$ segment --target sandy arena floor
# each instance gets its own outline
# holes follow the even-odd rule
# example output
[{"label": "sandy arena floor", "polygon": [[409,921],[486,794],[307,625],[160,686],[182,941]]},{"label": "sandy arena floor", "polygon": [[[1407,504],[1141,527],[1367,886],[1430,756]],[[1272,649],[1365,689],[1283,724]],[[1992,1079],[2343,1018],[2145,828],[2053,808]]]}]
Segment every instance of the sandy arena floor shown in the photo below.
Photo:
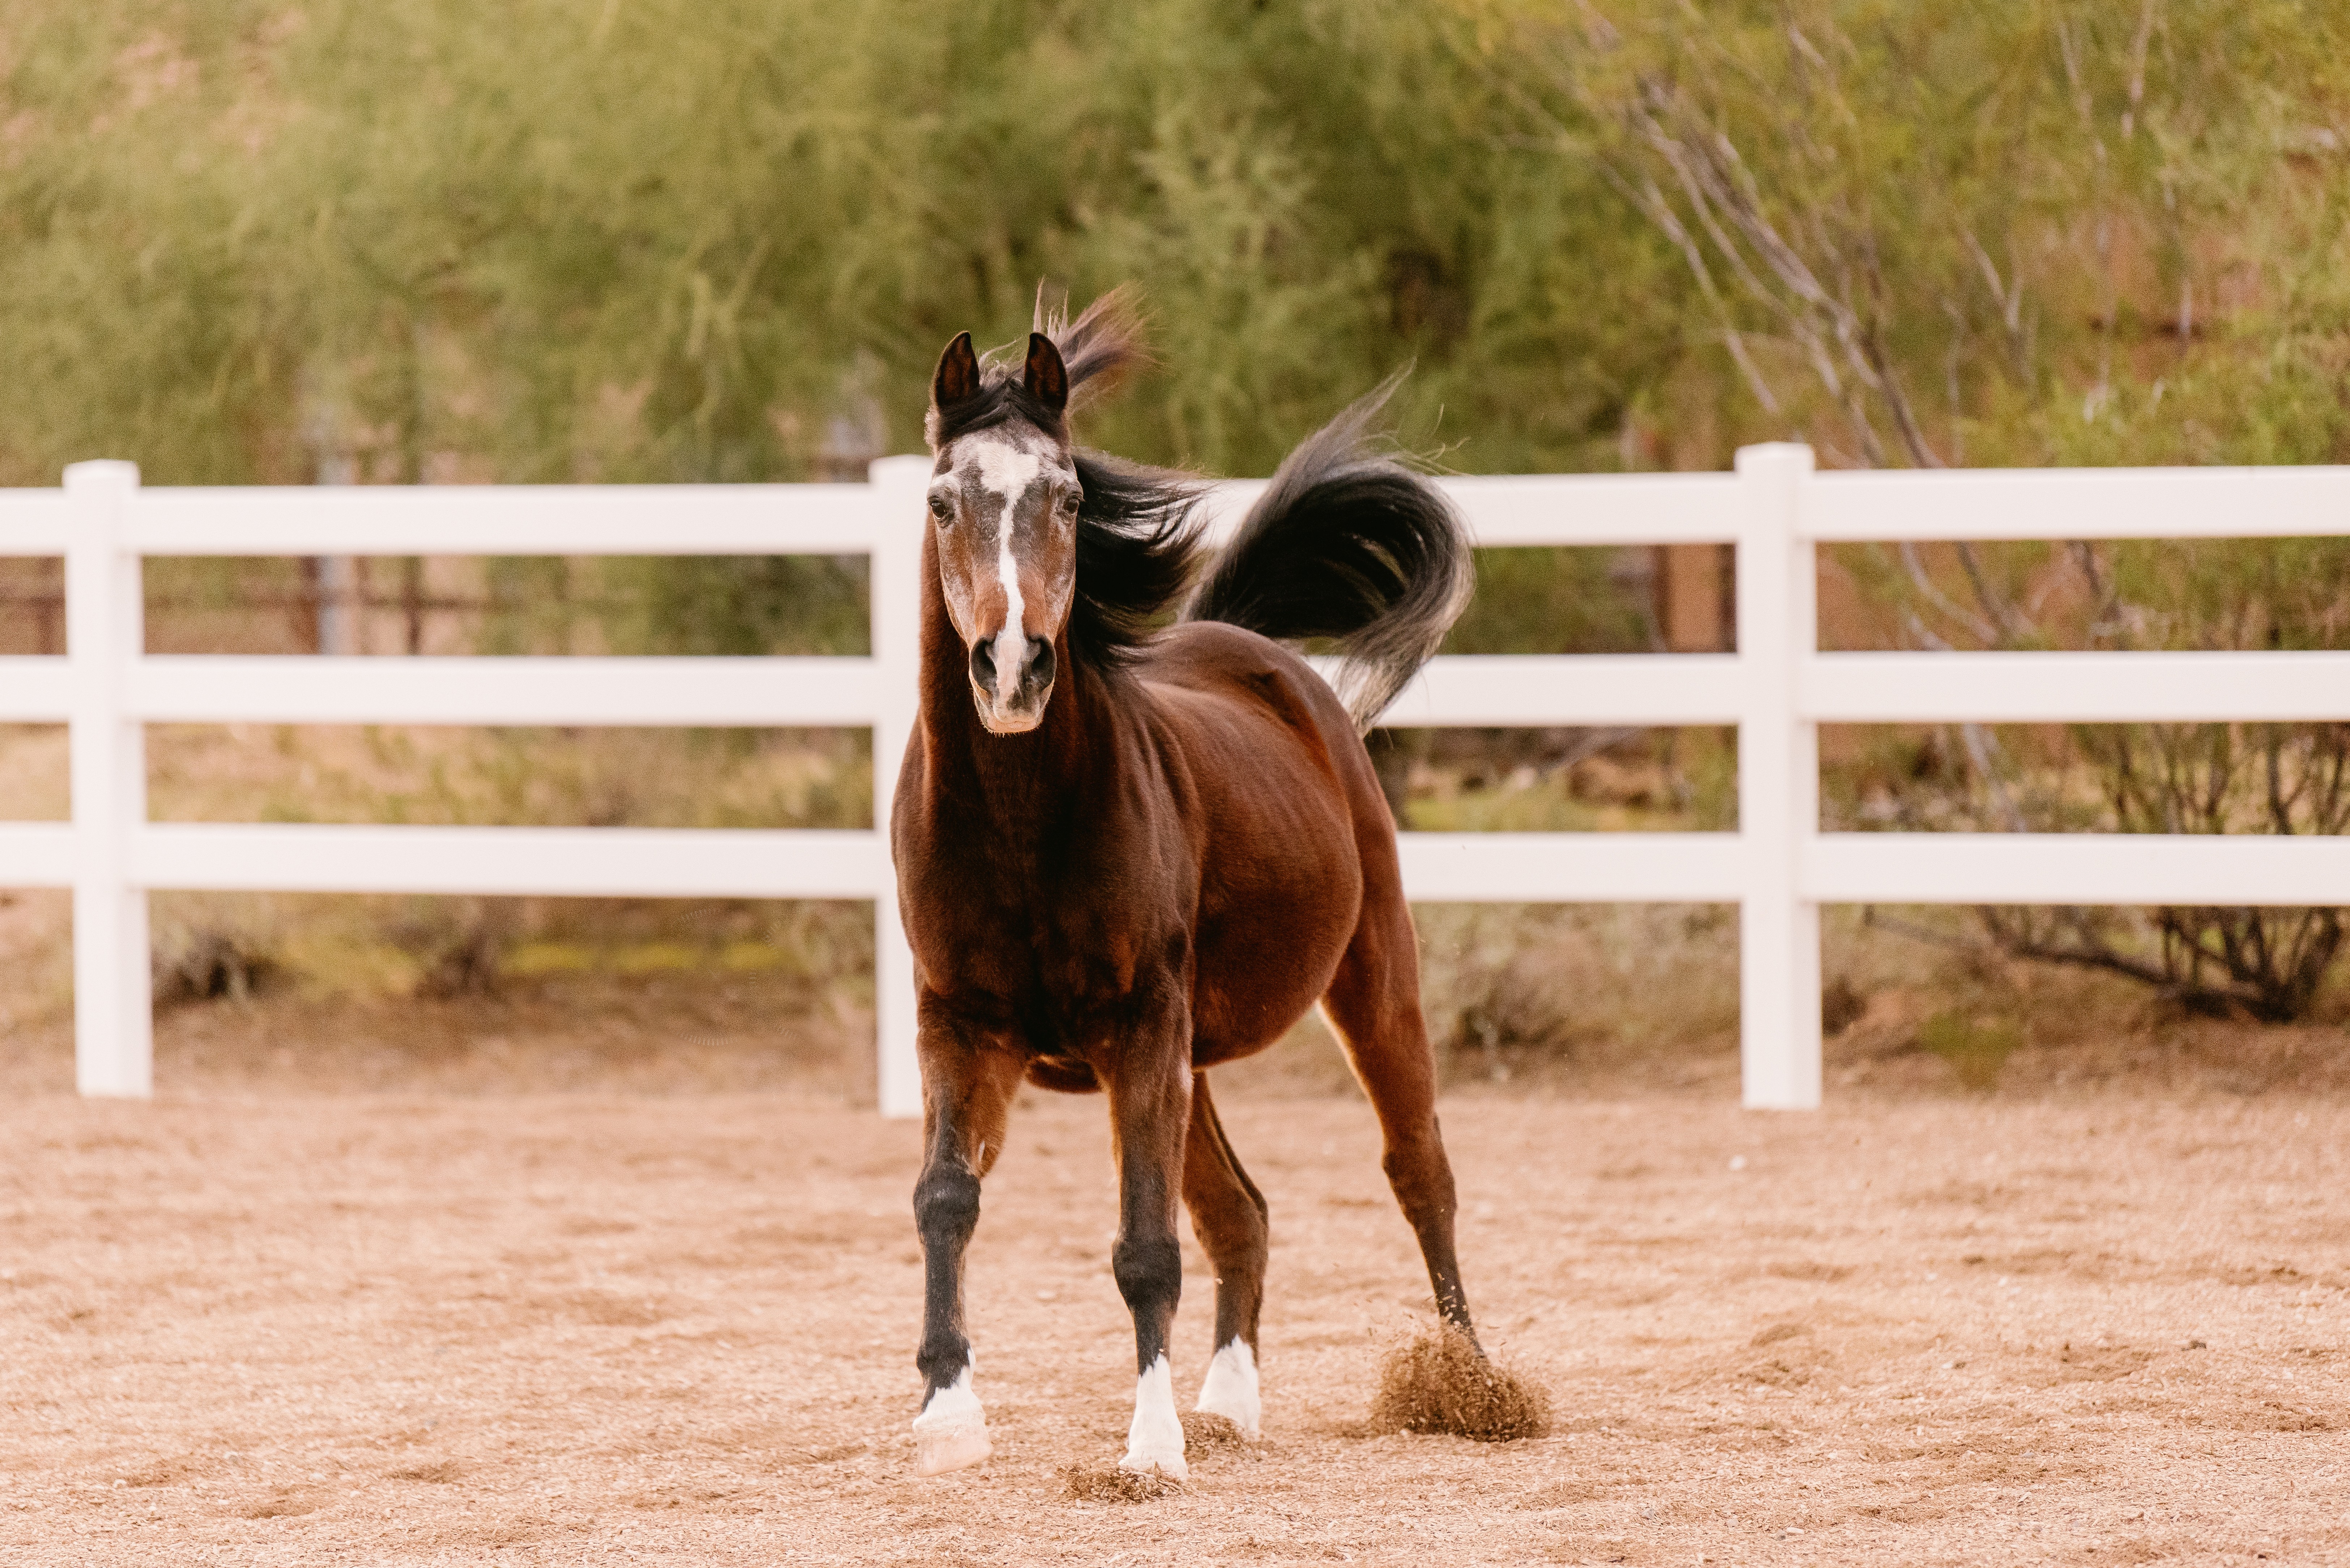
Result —
[{"label": "sandy arena floor", "polygon": [[[1597,1105],[1461,1098],[1446,1113],[1462,1185],[1469,1282],[1492,1338],[1553,1392],[1563,1420],[1552,1438],[1503,1447],[1362,1431],[1379,1352],[1426,1307],[1425,1280],[1378,1176],[1367,1110],[1339,1099],[1229,1103],[1231,1132],[1273,1204],[1275,1254],[1265,1330],[1268,1440],[1251,1452],[1198,1455],[1187,1494],[1139,1505],[1070,1501],[1061,1467],[1115,1458],[1129,1410],[1131,1340],[1105,1261],[1114,1210],[1099,1102],[1038,1099],[990,1184],[969,1289],[997,1457],[983,1469],[926,1482],[909,1470],[920,1275],[908,1210],[915,1130],[788,1096],[283,1096],[123,1106],[25,1096],[0,1109],[0,1562],[33,1563],[1946,1563],[2350,1562],[2350,1106],[2304,1097],[1858,1102],[1816,1116],[1758,1116],[1684,1099]],[[1178,1378],[1203,1371],[1210,1282],[1192,1256]]]}]

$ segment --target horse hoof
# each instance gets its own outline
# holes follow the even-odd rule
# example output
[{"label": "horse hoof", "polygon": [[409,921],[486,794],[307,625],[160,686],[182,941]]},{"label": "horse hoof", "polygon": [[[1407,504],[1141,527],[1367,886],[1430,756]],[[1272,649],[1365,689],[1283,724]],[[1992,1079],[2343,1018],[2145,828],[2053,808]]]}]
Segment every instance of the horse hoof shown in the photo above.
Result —
[{"label": "horse hoof", "polygon": [[968,1429],[946,1432],[917,1432],[917,1473],[926,1478],[980,1464],[992,1455],[992,1446],[983,1420]]},{"label": "horse hoof", "polygon": [[1119,1460],[1118,1469],[1140,1476],[1156,1476],[1179,1483],[1188,1481],[1188,1467],[1180,1446],[1170,1451],[1163,1449],[1153,1451],[1132,1449]]},{"label": "horse hoof", "polygon": [[1198,1411],[1224,1417],[1232,1422],[1246,1440],[1256,1441],[1261,1438],[1261,1398],[1253,1352],[1244,1340],[1236,1338],[1216,1353],[1195,1407]]},{"label": "horse hoof", "polygon": [[916,1443],[916,1467],[918,1474],[928,1477],[978,1464],[989,1458],[992,1451],[982,1404],[970,1389],[968,1371],[952,1386],[938,1389],[912,1424]]},{"label": "horse hoof", "polygon": [[1184,1457],[1185,1437],[1173,1403],[1170,1366],[1163,1351],[1138,1379],[1136,1408],[1128,1437],[1128,1449],[1118,1466],[1121,1470],[1143,1476],[1156,1475],[1180,1483],[1187,1479],[1188,1469]]}]

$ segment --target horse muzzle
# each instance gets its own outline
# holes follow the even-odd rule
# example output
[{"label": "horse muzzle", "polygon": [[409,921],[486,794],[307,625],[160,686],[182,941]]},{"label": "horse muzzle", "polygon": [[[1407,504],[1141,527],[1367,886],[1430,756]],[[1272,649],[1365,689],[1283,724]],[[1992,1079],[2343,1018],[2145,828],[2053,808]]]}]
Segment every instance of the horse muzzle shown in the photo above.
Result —
[{"label": "horse muzzle", "polygon": [[[1056,673],[1056,660],[1050,639],[1015,635],[982,639],[971,648],[970,677],[978,714],[985,728],[996,734],[1016,734],[1033,730],[1041,723]],[[1008,667],[1000,661],[1008,652],[1014,661]]]}]

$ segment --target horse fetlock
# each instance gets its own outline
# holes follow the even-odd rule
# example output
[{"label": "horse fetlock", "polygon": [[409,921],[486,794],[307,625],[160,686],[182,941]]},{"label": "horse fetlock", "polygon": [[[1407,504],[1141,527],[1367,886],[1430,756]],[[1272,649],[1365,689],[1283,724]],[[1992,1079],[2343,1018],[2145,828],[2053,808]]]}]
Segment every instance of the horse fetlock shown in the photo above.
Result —
[{"label": "horse fetlock", "polygon": [[932,1387],[922,1411],[911,1424],[916,1444],[916,1469],[922,1476],[935,1475],[981,1463],[993,1453],[982,1405],[972,1387],[972,1366],[967,1359],[955,1381]]},{"label": "horse fetlock", "polygon": [[927,1332],[916,1356],[916,1366],[924,1378],[926,1388],[933,1395],[961,1380],[967,1386],[975,1357],[969,1341],[960,1333],[948,1329]]},{"label": "horse fetlock", "polygon": [[1170,1364],[1162,1352],[1138,1378],[1135,1411],[1129,1430],[1127,1450],[1118,1465],[1120,1469],[1141,1475],[1158,1475],[1179,1482],[1188,1480],[1184,1435],[1173,1397]]},{"label": "horse fetlock", "polygon": [[1254,1352],[1249,1342],[1236,1337],[1216,1351],[1195,1407],[1199,1411],[1230,1418],[1246,1438],[1254,1440],[1261,1437],[1261,1392]]}]

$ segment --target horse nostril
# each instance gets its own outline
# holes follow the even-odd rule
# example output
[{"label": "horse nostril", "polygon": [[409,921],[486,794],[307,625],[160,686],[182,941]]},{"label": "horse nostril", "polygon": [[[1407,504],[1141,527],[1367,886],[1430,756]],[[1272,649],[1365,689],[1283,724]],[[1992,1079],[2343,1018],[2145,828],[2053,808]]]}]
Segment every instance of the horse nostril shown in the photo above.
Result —
[{"label": "horse nostril", "polygon": [[1040,690],[1051,684],[1055,678],[1055,667],[1054,649],[1049,639],[1031,638],[1025,683]]},{"label": "horse nostril", "polygon": [[972,648],[970,661],[971,675],[974,683],[983,690],[993,691],[995,680],[995,667],[992,650],[992,639],[983,639]]}]

